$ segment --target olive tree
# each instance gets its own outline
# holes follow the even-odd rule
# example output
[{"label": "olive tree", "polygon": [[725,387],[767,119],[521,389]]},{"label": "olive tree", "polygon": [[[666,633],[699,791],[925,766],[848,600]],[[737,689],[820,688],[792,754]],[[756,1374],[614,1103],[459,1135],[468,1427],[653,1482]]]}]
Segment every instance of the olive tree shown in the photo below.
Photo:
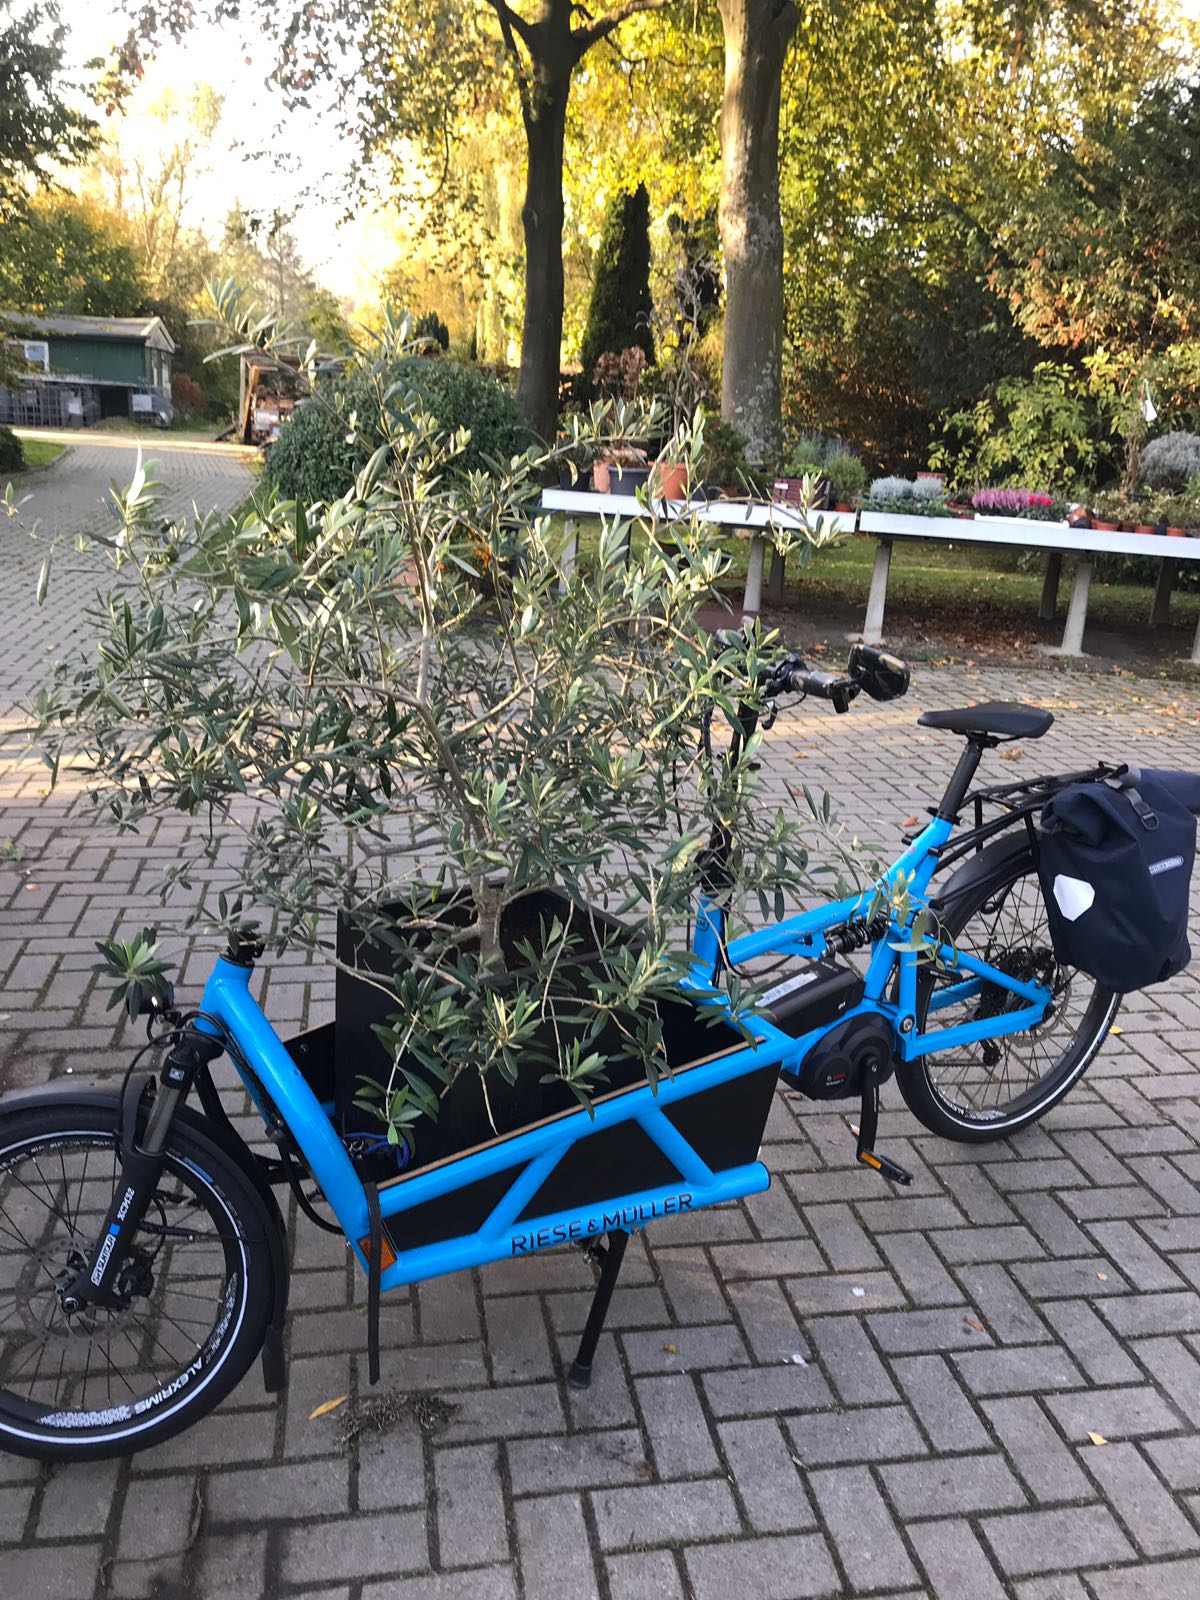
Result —
[{"label": "olive tree", "polygon": [[[401,323],[356,357],[360,380],[375,386],[371,455],[344,496],[314,505],[274,498],[232,516],[163,521],[151,464],[113,497],[114,523],[83,538],[112,568],[75,657],[60,663],[35,702],[37,738],[56,779],[68,766],[122,830],[174,811],[206,819],[216,840],[241,835],[231,888],[201,916],[221,925],[257,908],[276,947],[298,946],[336,960],[333,913],[390,945],[396,968],[394,1021],[387,1038],[396,1066],[375,1104],[394,1130],[409,1129],[464,1071],[511,1081],[531,1060],[586,1102],[604,1081],[614,1038],[654,1076],[663,1063],[655,1004],[677,994],[688,914],[714,826],[733,836],[729,891],[736,912],[752,901],[769,910],[811,872],[806,836],[821,807],[757,807],[754,747],[731,771],[705,754],[705,721],[753,702],[761,642],[715,651],[697,622],[700,608],[717,600],[729,560],[698,522],[607,522],[592,560],[566,561],[561,526],[538,510],[548,456],[529,452],[464,476],[450,471],[469,435],[447,435],[395,367],[408,335]],[[628,922],[634,937],[605,941],[584,982],[566,974],[579,932],[569,914],[525,929],[517,951],[501,935],[507,910],[546,887],[582,913],[599,902]],[[570,433],[572,460],[602,433],[628,434],[632,418],[601,406]],[[194,892],[209,846],[201,841],[165,875],[167,892]],[[260,338],[228,291],[222,307],[237,344]],[[145,967],[146,948],[127,947],[130,978]],[[678,452],[697,457],[703,439],[684,435]],[[543,1026],[549,1012],[574,1024],[564,1032]]]}]

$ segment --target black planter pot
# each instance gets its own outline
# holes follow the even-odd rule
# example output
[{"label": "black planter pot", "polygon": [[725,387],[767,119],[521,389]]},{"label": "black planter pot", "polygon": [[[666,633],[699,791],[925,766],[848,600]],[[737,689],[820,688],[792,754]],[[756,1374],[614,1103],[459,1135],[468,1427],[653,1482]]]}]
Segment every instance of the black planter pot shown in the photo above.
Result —
[{"label": "black planter pot", "polygon": [[[381,1130],[382,1125],[353,1104],[367,1078],[386,1083],[392,1060],[373,1030],[395,1016],[398,1002],[382,988],[339,968],[336,976],[334,1021],[288,1042],[289,1051],[319,1098],[332,1105],[335,1122],[343,1136]],[[478,1074],[464,1071],[443,1095],[437,1118],[421,1117],[414,1129],[415,1151],[409,1172],[512,1137],[545,1119],[587,1113],[562,1081],[542,1082],[546,1062],[536,1059],[510,1083],[497,1071],[488,1074],[486,1102]],[[690,1097],[678,1113],[714,1171],[754,1160],[779,1070],[776,1064]],[[581,1144],[579,1160],[568,1161],[562,1175],[564,1206],[607,1183],[613,1193],[653,1187],[660,1179],[661,1152],[633,1120]],[[579,953],[558,968],[569,997],[572,968],[583,993],[588,979],[589,954],[614,937],[636,943],[638,933],[602,911],[580,908],[553,891],[538,891],[508,906],[501,925],[501,943],[511,970],[522,965],[515,945],[535,934],[541,920],[570,917],[572,932],[580,937]],[[668,1068],[674,1072],[744,1046],[740,1035],[725,1023],[710,1024],[684,998],[656,1005]],[[642,1061],[623,1054],[623,1033],[613,1024],[589,1046],[608,1055],[607,1079],[596,1099],[616,1097],[646,1084]],[[337,949],[340,962],[389,981],[395,974],[394,952],[339,918]],[[463,896],[443,908],[443,919],[466,926],[474,917],[469,899]],[[396,1175],[394,1158],[379,1155],[379,1179]],[[579,1025],[559,1021],[558,1037],[582,1031]],[[555,1024],[546,1023],[549,1044]],[[600,1157],[605,1171],[593,1170]]]},{"label": "black planter pot", "polygon": [[650,471],[649,467],[630,467],[609,465],[609,494],[633,495],[649,483]]}]

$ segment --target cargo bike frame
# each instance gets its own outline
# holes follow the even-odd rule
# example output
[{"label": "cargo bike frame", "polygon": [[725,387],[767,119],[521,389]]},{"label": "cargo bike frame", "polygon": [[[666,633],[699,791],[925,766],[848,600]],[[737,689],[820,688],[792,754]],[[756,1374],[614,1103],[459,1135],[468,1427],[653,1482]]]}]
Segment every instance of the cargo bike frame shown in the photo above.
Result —
[{"label": "cargo bike frame", "polygon": [[[206,1236],[192,1223],[171,1224],[161,1185],[175,1122],[209,1150],[173,1182],[244,1190],[263,1219],[256,1267],[246,1246],[230,1268],[230,1225],[206,1197],[194,1206],[219,1216],[211,1240],[226,1252],[226,1274],[270,1277],[254,1308],[253,1347],[227,1354],[233,1302],[172,1383],[112,1407],[43,1408],[5,1409],[6,1359],[0,1359],[0,1445],[41,1455],[104,1455],[154,1441],[210,1409],[262,1348],[267,1384],[282,1387],[286,1271],[281,1222],[268,1186],[288,1179],[303,1210],[346,1238],[368,1282],[370,1377],[377,1377],[379,1297],[392,1288],[565,1244],[582,1245],[601,1263],[598,1285],[568,1382],[586,1386],[628,1237],[647,1224],[760,1192],[770,1183],[759,1149],[780,1074],[816,1098],[859,1097],[858,1160],[898,1183],[911,1181],[903,1168],[874,1150],[880,1083],[923,1057],[1036,1028],[1055,1006],[1054,986],[1031,969],[990,961],[935,935],[913,942],[913,918],[948,908],[1025,869],[1033,844],[1032,813],[1060,778],[968,792],[983,751],[1008,735],[985,726],[965,730],[968,742],[941,803],[875,887],[728,940],[721,868],[729,841],[713,833],[683,996],[702,1004],[709,1020],[667,1032],[668,1070],[653,1087],[643,1078],[574,1108],[389,1177],[363,1175],[336,1115],[338,1075],[356,1070],[341,1001],[355,998],[339,973],[338,1018],[293,1040],[282,1040],[250,992],[260,942],[242,936],[218,959],[191,1019],[168,1013],[174,1032],[159,1081],[131,1072],[119,1097],[100,1090],[88,1104],[114,1140],[112,1197],[97,1229],[79,1235],[64,1265],[52,1266],[53,1316],[87,1326],[165,1301],[165,1258]],[[71,1218],[71,1201],[50,1158],[56,1150],[66,1185],[70,1139],[86,1144],[88,1115],[64,1116],[71,1129],[37,1145],[38,1122],[77,1089],[57,1085],[4,1098],[0,1127],[35,1133],[0,1141],[0,1190],[21,1153],[32,1147],[48,1201],[31,1172],[24,1186],[56,1215]],[[857,649],[846,676],[811,671],[794,655],[774,670],[764,692],[821,696],[843,712],[860,689],[886,700],[907,688],[907,667],[880,652]],[[282,1156],[253,1156],[228,1121],[209,1066],[227,1052]],[[790,965],[791,977],[768,992],[760,1009],[736,1017],[721,986],[723,974],[768,955]],[[737,760],[755,731],[757,714],[741,707],[728,760]],[[973,797],[977,825],[950,845],[959,814]],[[335,1223],[318,1216],[299,1179],[315,1184]],[[940,897],[930,894],[935,869],[956,867]],[[975,1003],[971,1020],[938,1024],[943,1013]],[[183,1108],[193,1087],[199,1091],[204,1119]],[[862,949],[865,972],[836,959]],[[210,1372],[224,1363],[225,1377],[203,1394]],[[907,889],[907,910],[901,922],[890,909]]]}]

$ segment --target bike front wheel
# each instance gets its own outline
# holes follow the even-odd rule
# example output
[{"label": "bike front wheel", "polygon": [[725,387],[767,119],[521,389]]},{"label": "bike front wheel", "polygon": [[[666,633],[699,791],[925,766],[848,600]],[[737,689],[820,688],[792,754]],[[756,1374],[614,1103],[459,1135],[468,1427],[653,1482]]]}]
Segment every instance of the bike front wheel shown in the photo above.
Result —
[{"label": "bike front wheel", "polygon": [[[1032,856],[1018,853],[1007,873],[956,900],[942,915],[942,926],[956,948],[1020,979],[1046,985],[1053,999],[1037,1027],[935,1052],[898,1067],[897,1078],[904,1098],[913,1113],[933,1132],[962,1142],[984,1142],[1008,1135],[1042,1117],[1071,1090],[1097,1053],[1115,1020],[1121,997],[1074,968],[1062,966],[1055,959],[1044,900]],[[950,987],[963,985],[965,973],[925,967],[918,976],[917,1023],[922,1031],[997,1016],[1024,1003],[1012,991],[984,982],[962,1000],[937,1006],[937,996],[948,999]]]},{"label": "bike front wheel", "polygon": [[43,1459],[92,1459],[125,1454],[159,1443],[200,1419],[237,1384],[262,1346],[273,1303],[273,1268],[267,1229],[274,1225],[251,1181],[197,1119],[179,1112],[172,1125],[156,1190],[119,1275],[113,1305],[66,1312],[61,1292],[91,1256],[121,1171],[113,1098],[111,1104],[65,1101],[0,1116],[0,1448]]}]

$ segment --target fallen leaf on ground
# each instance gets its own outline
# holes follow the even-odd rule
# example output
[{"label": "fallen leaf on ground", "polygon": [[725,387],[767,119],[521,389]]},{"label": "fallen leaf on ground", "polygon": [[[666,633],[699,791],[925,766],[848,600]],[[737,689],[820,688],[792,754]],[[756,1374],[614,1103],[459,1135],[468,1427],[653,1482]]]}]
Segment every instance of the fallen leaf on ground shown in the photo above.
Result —
[{"label": "fallen leaf on ground", "polygon": [[1107,1445],[1108,1441],[1104,1436],[1097,1432],[1088,1430],[1088,1438],[1094,1445],[1099,1446]]},{"label": "fallen leaf on ground", "polygon": [[963,1320],[964,1326],[973,1330],[981,1333],[985,1331],[984,1326],[980,1321],[970,1317],[965,1317]]},{"label": "fallen leaf on ground", "polygon": [[348,1401],[349,1395],[345,1394],[320,1404],[309,1414],[309,1420],[314,1420],[335,1410]]},{"label": "fallen leaf on ground", "polygon": [[678,1354],[678,1346],[672,1343],[668,1343],[663,1346],[664,1352],[671,1354]]},{"label": "fallen leaf on ground", "polygon": [[634,1469],[636,1477],[642,1480],[649,1479],[652,1475],[652,1470],[648,1462],[642,1461],[637,1462]]}]

